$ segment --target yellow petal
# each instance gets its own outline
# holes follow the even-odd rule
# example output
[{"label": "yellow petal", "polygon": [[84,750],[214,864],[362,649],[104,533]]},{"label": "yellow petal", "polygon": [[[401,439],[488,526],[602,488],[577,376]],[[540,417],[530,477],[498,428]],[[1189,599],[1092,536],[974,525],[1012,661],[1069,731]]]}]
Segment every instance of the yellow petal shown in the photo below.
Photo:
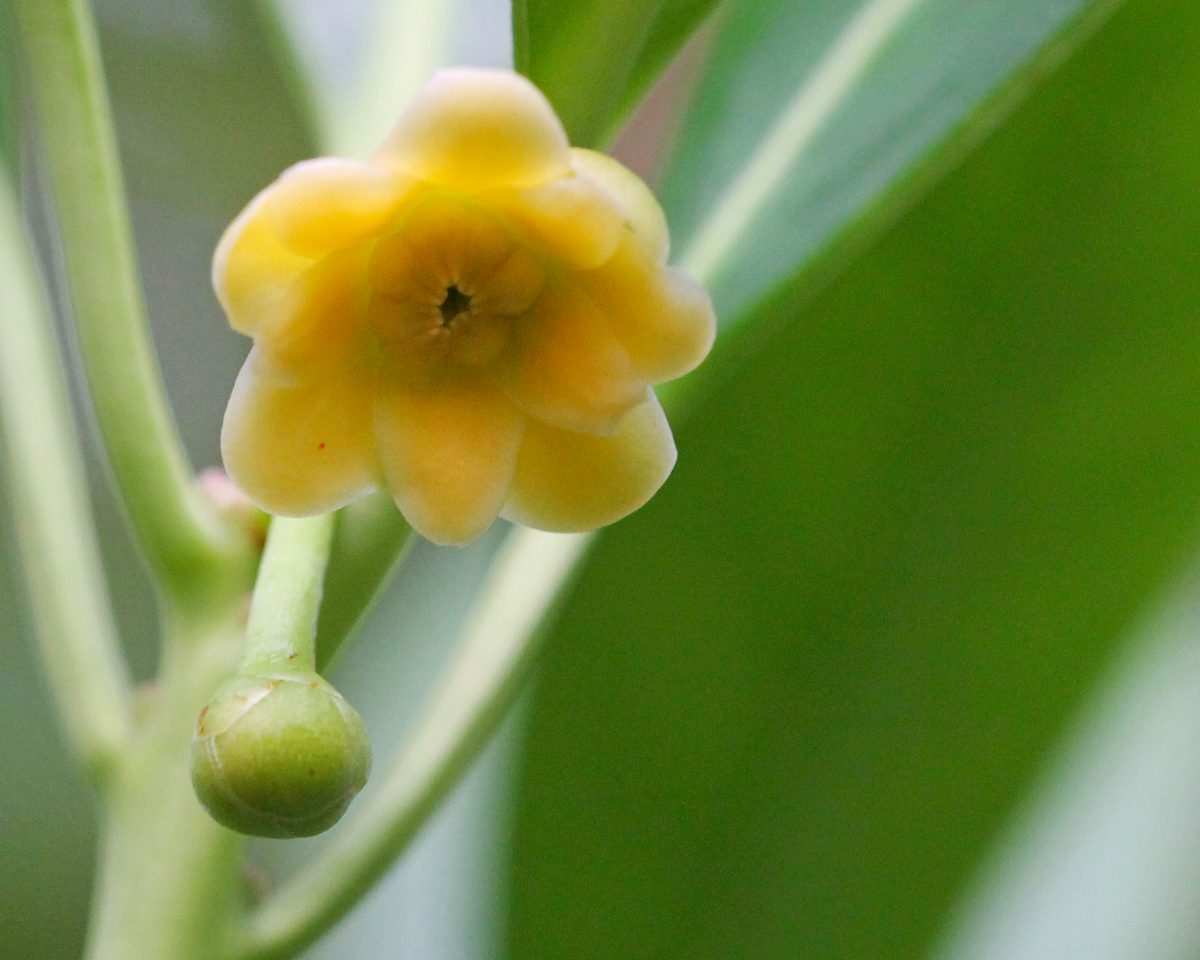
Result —
[{"label": "yellow petal", "polygon": [[569,150],[565,132],[544,96],[525,78],[507,71],[467,68],[437,71],[409,106],[376,157],[418,177],[467,190],[503,185],[528,186],[564,176],[569,170]]},{"label": "yellow petal", "polygon": [[305,270],[280,297],[277,306],[256,331],[256,343],[260,351],[278,364],[305,367],[346,365],[365,355],[362,337],[366,322],[369,290],[367,282],[368,245],[361,244],[330,255]]},{"label": "yellow petal", "polygon": [[377,235],[396,215],[411,186],[411,181],[387,167],[338,158],[319,158],[298,163],[287,170],[265,192],[265,214],[282,244],[302,256],[315,259]]},{"label": "yellow petal", "polygon": [[571,148],[572,165],[577,174],[598,183],[612,196],[622,212],[627,227],[644,242],[660,262],[665,262],[669,249],[668,225],[662,209],[651,191],[639,177],[612,157],[585,148]]},{"label": "yellow petal", "polygon": [[270,315],[289,286],[312,262],[283,246],[265,214],[269,189],[257,195],[228,227],[220,240],[214,255],[212,278],[214,289],[233,329],[252,336],[265,318]]},{"label": "yellow petal", "polygon": [[514,242],[499,221],[484,209],[467,205],[436,192],[430,192],[412,207],[395,232],[377,243],[371,257],[370,273],[372,286],[380,292],[396,298],[442,301],[449,286],[456,285],[469,295],[513,254]]},{"label": "yellow petal", "polygon": [[545,284],[547,271],[535,256],[518,247],[513,250],[510,256],[489,275],[482,279],[473,293],[473,300],[481,312],[492,315],[511,317],[524,313],[536,300]]},{"label": "yellow petal", "polygon": [[485,383],[447,379],[431,390],[416,392],[397,390],[380,394],[376,404],[375,424],[379,452],[389,489],[402,513],[417,532],[435,543],[461,545],[476,538],[491,526],[507,496],[523,429],[523,418],[498,389]]},{"label": "yellow petal", "polygon": [[642,506],[661,486],[675,464],[676,450],[668,423],[657,400],[650,393],[647,400],[626,415],[613,437],[570,432],[530,421],[520,448],[511,494],[501,513],[504,517],[538,529],[562,532],[576,532],[594,529],[620,519]]},{"label": "yellow petal", "polygon": [[716,322],[709,296],[703,288],[680,270],[660,264],[639,242],[626,237],[608,262],[598,270],[577,274],[575,278],[607,317],[613,333],[628,352],[637,370],[652,384],[676,378],[695,368],[710,351],[715,336]]},{"label": "yellow petal", "polygon": [[372,490],[377,485],[378,469],[371,430],[371,385],[361,374],[349,368],[337,376],[307,380],[289,376],[253,350],[238,376],[225,417],[221,440],[223,457],[228,474],[250,499],[271,513],[293,516],[306,516],[333,510]]},{"label": "yellow petal", "polygon": [[582,291],[560,284],[548,287],[529,311],[513,323],[513,343],[504,375],[509,396],[530,416],[559,427],[598,433],[612,433],[623,416],[645,398],[646,382],[635,369],[625,349],[612,332],[605,317]]},{"label": "yellow petal", "polygon": [[518,229],[529,244],[542,255],[581,269],[593,269],[610,258],[621,237],[624,226],[623,213],[617,202],[601,185],[586,177],[571,176],[520,191],[492,191],[483,198]]}]

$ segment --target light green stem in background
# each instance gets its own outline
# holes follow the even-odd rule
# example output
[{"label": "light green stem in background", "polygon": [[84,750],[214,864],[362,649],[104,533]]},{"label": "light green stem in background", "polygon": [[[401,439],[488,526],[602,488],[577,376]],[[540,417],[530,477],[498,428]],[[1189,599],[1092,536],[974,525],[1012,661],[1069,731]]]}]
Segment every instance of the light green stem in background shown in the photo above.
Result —
[{"label": "light green stem in background", "polygon": [[388,494],[381,491],[339,510],[326,577],[325,599],[321,607],[318,624],[316,657],[318,670],[323,673],[333,660],[352,631],[368,613],[382,586],[401,561],[414,541],[411,530]]},{"label": "light green stem in background", "polygon": [[444,679],[384,779],[347,824],[334,835],[329,845],[253,914],[244,946],[237,952],[241,960],[283,960],[315,940],[344,916],[407,846],[489,740],[515,698],[534,661],[538,625],[592,539],[590,535],[549,534],[521,528],[514,530],[501,550],[468,618],[460,645]]},{"label": "light green stem in background", "polygon": [[276,517],[272,520],[254,591],[246,632],[245,656],[239,672],[254,675],[263,675],[282,669],[312,672],[315,668],[315,634],[334,522],[333,513],[305,518]]},{"label": "light green stem in background", "polygon": [[79,341],[100,428],[124,507],[138,542],[159,582],[176,598],[201,602],[215,586],[226,587],[243,569],[249,553],[190,484],[190,473],[167,403],[147,329],[116,146],[93,21],[85,0],[15,0],[18,25],[56,205],[55,209]]},{"label": "light green stem in background", "polygon": [[365,55],[353,88],[343,101],[328,106],[323,126],[329,147],[338,154],[358,158],[366,157],[375,151],[395,123],[400,112],[436,68],[444,65],[452,29],[455,0],[391,0],[375,6],[377,22],[371,25]]},{"label": "light green stem in background", "polygon": [[702,283],[709,283],[727,254],[741,244],[755,217],[769,201],[784,178],[791,171],[850,90],[903,21],[923,0],[870,0],[855,15],[802,85],[699,229],[680,260],[681,266]]},{"label": "light green stem in background", "polygon": [[7,175],[0,169],[0,286],[5,301],[0,310],[0,413],[5,432],[5,457],[11,500],[44,665],[68,738],[96,781],[102,781],[131,733],[130,687],[104,585],[77,439],[73,427],[67,389],[49,314]]},{"label": "light green stem in background", "polygon": [[243,837],[218,825],[202,808],[193,791],[189,769],[190,746],[197,715],[217,685],[229,675],[242,649],[241,621],[226,612],[208,619],[170,617],[162,672],[157,686],[147,694],[146,716],[120,768],[106,811],[97,887],[85,960],[224,960],[229,957],[234,923],[243,905],[239,896]]}]

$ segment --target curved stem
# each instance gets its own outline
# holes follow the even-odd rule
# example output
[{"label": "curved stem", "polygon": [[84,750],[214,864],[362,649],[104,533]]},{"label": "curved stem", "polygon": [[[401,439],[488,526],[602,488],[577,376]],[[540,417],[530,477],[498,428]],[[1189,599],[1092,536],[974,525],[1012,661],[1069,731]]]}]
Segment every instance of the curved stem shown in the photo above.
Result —
[{"label": "curved stem", "polygon": [[105,587],[67,391],[49,315],[8,179],[0,170],[0,288],[5,291],[4,317],[0,320],[0,404],[6,443],[4,462],[42,656],[67,735],[96,781],[103,781],[131,733],[130,687]]},{"label": "curved stem", "polygon": [[258,573],[246,630],[246,653],[239,671],[252,674],[264,674],[280,669],[311,671],[315,669],[315,634],[333,528],[333,513],[305,518],[275,517],[271,522],[266,546]]},{"label": "curved stem", "polygon": [[78,337],[99,424],[124,507],[141,548],[160,583],[178,600],[200,599],[219,581],[222,585],[243,570],[250,553],[191,486],[189,469],[169,410],[147,330],[119,164],[94,25],[85,0],[16,0],[14,7],[49,172]]},{"label": "curved stem", "polygon": [[240,960],[283,960],[315,940],[344,916],[398,857],[489,740],[515,698],[533,662],[539,634],[536,628],[592,539],[591,535],[558,535],[517,528],[501,550],[465,627],[463,640],[439,690],[434,694],[412,736],[375,792],[351,821],[334,836],[329,846],[254,913],[239,955]]}]

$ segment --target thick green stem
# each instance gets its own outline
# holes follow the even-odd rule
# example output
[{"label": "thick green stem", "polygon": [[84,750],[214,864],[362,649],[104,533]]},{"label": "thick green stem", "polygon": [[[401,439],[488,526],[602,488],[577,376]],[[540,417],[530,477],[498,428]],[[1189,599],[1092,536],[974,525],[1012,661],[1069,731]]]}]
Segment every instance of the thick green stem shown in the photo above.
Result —
[{"label": "thick green stem", "polygon": [[300,519],[276,517],[272,520],[254,591],[246,633],[246,650],[240,673],[263,675],[279,669],[310,671],[315,670],[315,634],[334,522],[333,513]]},{"label": "thick green stem", "polygon": [[196,492],[167,403],[147,329],[118,158],[94,26],[85,0],[15,0],[14,6],[54,197],[68,283],[81,349],[101,431],[126,513],[154,574],[176,600],[207,601],[215,585],[225,587],[243,571],[249,551]]},{"label": "thick green stem", "polygon": [[147,716],[124,759],[110,795],[104,825],[103,848],[86,960],[222,960],[230,955],[232,926],[239,911],[241,837],[213,822],[194,795],[189,772],[189,751],[197,714],[216,686],[230,673],[242,649],[242,629],[236,617],[211,620],[173,620],[160,682],[148,695]]},{"label": "thick green stem", "polygon": [[435,693],[412,737],[362,811],[335,835],[327,848],[264,904],[254,916],[238,955],[243,960],[281,960],[297,953],[336,923],[366,892],[410,842],[492,736],[516,696],[535,658],[537,627],[591,540],[591,536],[547,534],[518,528],[498,556],[464,630],[464,638],[441,688]]},{"label": "thick green stem", "polygon": [[105,588],[66,386],[49,315],[7,176],[0,169],[0,285],[6,301],[0,321],[0,404],[7,450],[4,462],[43,661],[68,736],[96,780],[102,780],[131,731],[130,689]]}]

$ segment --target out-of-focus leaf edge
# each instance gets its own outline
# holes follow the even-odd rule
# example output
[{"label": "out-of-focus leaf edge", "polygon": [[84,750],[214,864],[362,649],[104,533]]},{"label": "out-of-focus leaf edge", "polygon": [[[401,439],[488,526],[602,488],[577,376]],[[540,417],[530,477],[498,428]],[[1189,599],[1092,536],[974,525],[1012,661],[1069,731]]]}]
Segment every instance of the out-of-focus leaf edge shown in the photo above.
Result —
[{"label": "out-of-focus leaf edge", "polygon": [[662,9],[652,25],[620,102],[606,129],[605,142],[610,142],[652,87],[697,32],[728,7],[719,0],[707,0],[707,2],[690,4],[682,15]]},{"label": "out-of-focus leaf edge", "polygon": [[[720,8],[721,0],[684,0],[682,13],[672,7],[667,0],[652,21],[623,91],[612,113],[600,126],[603,132],[598,139],[599,144],[609,143],[659,77],[691,37]],[[528,76],[530,65],[530,36],[527,0],[511,0],[511,16],[514,70]]]},{"label": "out-of-focus leaf edge", "polygon": [[[686,378],[658,386],[655,391],[671,416],[685,415],[696,399],[717,388],[757,346],[769,341],[772,325],[786,323],[813,299],[879,237],[964,160],[987,136],[1111,17],[1124,0],[1097,0],[1064,25],[975,109],[960,120],[950,133],[915,161],[869,204],[838,229],[824,247],[737,312],[737,319],[722,322],[723,331],[708,361]],[[779,301],[784,292],[795,309],[785,316],[762,308]]]},{"label": "out-of-focus leaf edge", "polygon": [[0,4],[0,173],[15,178],[18,170],[19,148],[19,106],[18,73],[15,63],[16,49],[12,39],[15,33],[11,9],[7,4]]},{"label": "out-of-focus leaf edge", "polygon": [[306,64],[287,25],[286,16],[277,0],[250,0],[239,8],[235,6],[236,13],[244,22],[244,31],[257,33],[270,59],[277,71],[282,85],[298,118],[315,147],[329,142],[329,131],[326,127],[315,85],[316,79]]},{"label": "out-of-focus leaf edge", "polygon": [[528,74],[530,57],[529,50],[530,45],[527,0],[511,0],[511,23],[513,47],[513,60],[514,68],[518,73]]}]

